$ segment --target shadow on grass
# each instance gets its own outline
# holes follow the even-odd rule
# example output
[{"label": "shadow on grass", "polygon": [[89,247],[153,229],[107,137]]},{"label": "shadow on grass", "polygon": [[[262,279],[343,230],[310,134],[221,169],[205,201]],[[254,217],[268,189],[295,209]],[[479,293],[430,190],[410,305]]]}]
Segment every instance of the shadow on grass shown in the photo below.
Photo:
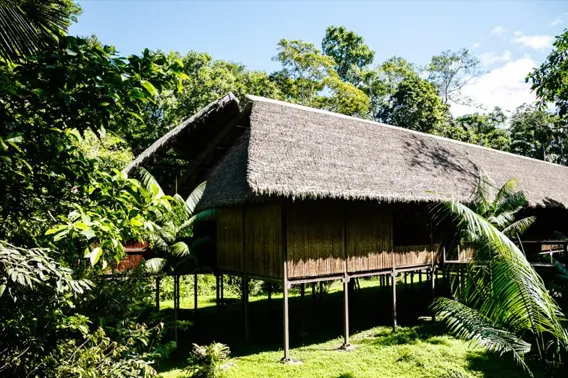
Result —
[{"label": "shadow on grass", "polygon": [[[274,351],[282,348],[283,319],[282,299],[262,299],[249,303],[250,342],[244,342],[244,317],[240,301],[231,298],[226,300],[224,305],[204,307],[197,310],[180,310],[178,315],[180,320],[188,320],[195,324],[185,331],[179,332],[177,358],[185,358],[189,353],[192,343],[207,344],[213,341],[221,342],[230,345],[233,356],[244,356],[264,351]],[[291,348],[325,342],[342,336],[343,328],[343,293],[340,291],[313,297],[308,289],[305,298],[291,297],[289,303],[290,337]],[[392,325],[392,298],[390,288],[376,286],[359,289],[350,295],[350,328],[352,334],[380,325]],[[428,306],[431,299],[428,283],[424,282],[421,287],[416,283],[412,289],[409,285],[399,284],[397,294],[398,323],[402,325],[417,325],[419,316],[428,315]],[[161,310],[172,313],[172,309]],[[405,337],[401,335],[392,338]]]},{"label": "shadow on grass", "polygon": [[415,344],[420,341],[436,345],[448,345],[447,341],[437,337],[444,334],[444,329],[442,325],[438,323],[426,323],[417,327],[409,328],[402,328],[393,333],[391,330],[382,330],[375,334],[373,338],[364,339],[361,343],[386,346],[399,345],[408,345]]},{"label": "shadow on grass", "polygon": [[[160,363],[159,370],[183,369],[193,343],[208,344],[214,341],[230,345],[232,357],[241,357],[269,351],[282,351],[283,313],[281,299],[269,299],[256,300],[249,303],[250,341],[244,342],[244,320],[241,301],[229,299],[225,305],[205,307],[195,310],[180,310],[179,319],[192,321],[194,325],[183,331],[179,332],[177,349],[171,360]],[[343,326],[343,293],[340,291],[313,297],[308,289],[305,298],[295,297],[290,298],[290,347],[309,346],[337,339],[337,348],[341,345]],[[401,328],[395,333],[387,329],[360,339],[356,343],[383,346],[414,344],[420,342],[435,344],[449,344],[442,336],[445,332],[441,325],[421,322],[418,317],[428,315],[428,306],[431,300],[431,293],[428,283],[424,282],[422,287],[415,283],[414,287],[400,283],[397,287],[397,303],[398,323],[403,326],[419,326],[411,328]],[[363,332],[380,325],[388,326],[392,324],[392,305],[391,288],[374,286],[357,290],[350,294],[350,328],[352,334]],[[498,367],[511,361],[504,361],[497,356],[480,352],[468,354],[468,360],[472,371],[479,371],[485,376],[497,376],[503,369]],[[346,372],[337,377],[350,378],[356,377],[350,372]],[[438,283],[438,293],[443,290],[443,285]],[[525,376],[519,368],[519,376]],[[334,351],[334,347],[324,349]],[[171,313],[172,309],[162,310]]]}]

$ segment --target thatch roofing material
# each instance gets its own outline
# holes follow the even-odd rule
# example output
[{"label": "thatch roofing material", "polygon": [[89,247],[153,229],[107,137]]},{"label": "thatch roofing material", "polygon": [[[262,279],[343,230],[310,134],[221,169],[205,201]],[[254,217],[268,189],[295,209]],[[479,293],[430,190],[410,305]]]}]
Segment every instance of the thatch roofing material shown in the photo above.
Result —
[{"label": "thatch roofing material", "polygon": [[519,180],[519,188],[524,191],[532,206],[568,206],[568,168],[545,162],[401,128],[272,100],[250,96],[253,105],[250,117],[250,131],[228,153],[211,174],[204,198],[203,208],[244,202],[256,197],[274,196],[300,198],[324,198],[376,200],[390,202],[433,202],[452,198],[466,202],[470,200],[481,171],[487,173],[498,186],[514,176]]}]

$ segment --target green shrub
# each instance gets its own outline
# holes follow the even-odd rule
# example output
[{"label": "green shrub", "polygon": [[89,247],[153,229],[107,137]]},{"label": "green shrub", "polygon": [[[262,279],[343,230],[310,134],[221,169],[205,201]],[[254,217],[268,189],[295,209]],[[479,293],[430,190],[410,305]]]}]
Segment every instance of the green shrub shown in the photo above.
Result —
[{"label": "green shrub", "polygon": [[230,351],[228,346],[223,343],[214,343],[204,346],[193,344],[193,349],[188,360],[189,365],[187,369],[191,377],[198,378],[218,378],[223,377],[225,372],[230,366],[228,362],[229,360]]}]

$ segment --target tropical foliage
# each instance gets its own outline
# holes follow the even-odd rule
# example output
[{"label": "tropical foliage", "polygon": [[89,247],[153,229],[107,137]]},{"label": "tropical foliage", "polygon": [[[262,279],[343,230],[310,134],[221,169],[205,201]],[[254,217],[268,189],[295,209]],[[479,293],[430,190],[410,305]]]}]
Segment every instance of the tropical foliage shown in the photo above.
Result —
[{"label": "tropical foliage", "polygon": [[[568,31],[559,37],[546,63],[529,77],[542,103],[555,102],[558,115],[534,106],[521,107],[510,120],[499,110],[453,118],[447,103],[467,101],[460,90],[479,74],[478,63],[467,50],[442,52],[423,69],[397,56],[372,65],[375,55],[361,36],[341,26],[329,26],[319,49],[308,41],[281,39],[276,46],[275,62],[281,66],[274,72],[252,71],[240,64],[215,59],[206,53],[192,51],[185,53],[143,50],[139,55],[124,56],[95,38],[68,37],[65,32],[81,10],[72,0],[0,0],[0,199],[0,376],[146,376],[154,374],[153,365],[176,347],[162,338],[174,321],[153,311],[146,268],[120,274],[116,270],[128,242],[149,241],[157,254],[143,267],[172,273],[194,264],[204,240],[197,231],[199,222],[208,220],[213,214],[196,212],[203,184],[187,199],[166,195],[154,179],[145,173],[137,180],[120,172],[130,159],[187,116],[231,90],[243,101],[246,94],[254,94],[398,125],[563,164],[567,164],[563,59]],[[513,216],[524,201],[510,186],[495,197],[479,193],[480,206],[473,210],[452,202],[439,207],[439,214],[447,214],[462,242],[480,246],[466,283],[458,294],[461,302],[439,302],[437,308],[446,319],[459,319],[452,326],[464,336],[476,337],[494,350],[515,352],[519,359],[531,348],[546,357],[550,340],[563,347],[566,337],[559,327],[562,316],[512,240],[530,224],[530,220],[518,221]],[[207,364],[223,361],[227,351],[220,346],[196,350],[195,359],[214,357]],[[476,295],[475,287],[483,291],[483,304]],[[228,288],[241,285],[236,279]],[[502,277],[515,277],[512,283]]]},{"label": "tropical foliage", "polygon": [[44,50],[65,36],[67,28],[80,12],[80,8],[71,0],[51,0],[47,1],[29,0],[1,0],[0,5],[0,58],[7,60],[17,60],[23,56],[34,55]]},{"label": "tropical foliage", "polygon": [[224,371],[228,369],[227,361],[229,360],[230,352],[228,346],[220,343],[213,343],[209,345],[203,346],[195,344],[188,360],[188,370],[193,378],[220,378],[224,376]]},{"label": "tropical foliage", "polygon": [[452,332],[500,353],[511,353],[515,360],[528,369],[524,361],[524,356],[531,351],[544,360],[551,356],[551,348],[567,348],[568,336],[563,324],[564,316],[560,308],[548,291],[543,280],[527,260],[521,248],[511,240],[522,234],[533,222],[534,218],[516,219],[517,212],[528,204],[523,193],[516,190],[516,180],[510,180],[495,192],[493,183],[482,177],[477,189],[475,199],[469,207],[455,201],[444,202],[432,208],[434,219],[444,227],[444,233],[450,234],[443,240],[447,248],[458,245],[472,249],[473,256],[462,279],[454,282],[453,291],[456,300],[445,298],[436,299],[432,307],[438,318],[445,322]]}]

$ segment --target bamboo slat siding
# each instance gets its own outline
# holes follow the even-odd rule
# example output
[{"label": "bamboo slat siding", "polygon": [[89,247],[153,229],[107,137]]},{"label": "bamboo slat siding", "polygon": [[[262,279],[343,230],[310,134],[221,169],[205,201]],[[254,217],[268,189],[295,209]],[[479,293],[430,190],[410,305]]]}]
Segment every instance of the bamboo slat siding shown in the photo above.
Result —
[{"label": "bamboo slat siding", "polygon": [[288,274],[289,278],[310,277],[342,273],[344,269],[344,229],[343,204],[339,201],[299,201],[286,204],[287,251],[288,261]]},{"label": "bamboo slat siding", "polygon": [[282,273],[282,244],[281,209],[280,204],[252,204],[246,206],[245,211],[245,268],[246,272],[252,275],[271,277],[281,277]]},{"label": "bamboo slat siding", "polygon": [[392,266],[392,259],[390,251],[392,250],[392,207],[375,203],[361,202],[350,203],[345,207],[347,235],[348,272],[360,272],[383,269]]},{"label": "bamboo slat siding", "polygon": [[[394,249],[395,261],[396,267],[401,267],[417,265],[430,265],[432,262],[432,254],[430,250],[430,245],[418,245],[414,246],[395,246]],[[435,262],[438,262],[440,257],[439,253],[435,252],[433,256]],[[438,248],[434,248],[435,250]]]},{"label": "bamboo slat siding", "polygon": [[243,216],[242,205],[241,206],[222,208],[217,218],[217,267],[221,269],[237,272],[242,272],[243,266]]},{"label": "bamboo slat siding", "polygon": [[[366,202],[349,202],[325,200],[306,200],[253,204],[223,208],[217,220],[217,268],[237,273],[245,272],[252,276],[281,278],[282,274],[283,239],[282,234],[282,209],[285,209],[288,277],[293,279],[342,274],[361,272],[392,269],[394,263],[398,268],[432,264],[431,244],[393,246],[393,213],[399,210],[397,206]],[[405,228],[411,241],[413,235],[422,235],[423,222]],[[441,257],[437,252],[434,257],[437,263]]]}]

